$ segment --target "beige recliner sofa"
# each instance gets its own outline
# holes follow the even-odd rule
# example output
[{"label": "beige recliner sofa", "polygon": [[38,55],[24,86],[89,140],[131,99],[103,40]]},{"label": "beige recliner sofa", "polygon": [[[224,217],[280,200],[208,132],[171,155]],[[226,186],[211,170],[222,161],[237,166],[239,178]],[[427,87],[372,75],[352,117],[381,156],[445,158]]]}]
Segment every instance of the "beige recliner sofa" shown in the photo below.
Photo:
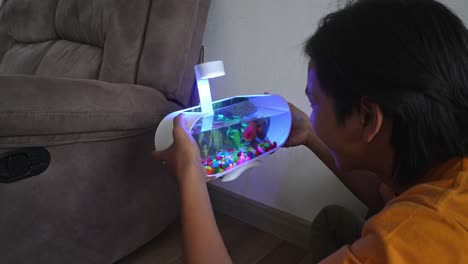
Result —
[{"label": "beige recliner sofa", "polygon": [[177,216],[178,206],[176,183],[161,164],[151,160],[151,153],[154,149],[153,136],[158,123],[166,114],[189,104],[194,76],[193,67],[198,62],[205,23],[210,0],[5,0],[0,12],[0,263],[112,263],[127,255],[160,233]]}]

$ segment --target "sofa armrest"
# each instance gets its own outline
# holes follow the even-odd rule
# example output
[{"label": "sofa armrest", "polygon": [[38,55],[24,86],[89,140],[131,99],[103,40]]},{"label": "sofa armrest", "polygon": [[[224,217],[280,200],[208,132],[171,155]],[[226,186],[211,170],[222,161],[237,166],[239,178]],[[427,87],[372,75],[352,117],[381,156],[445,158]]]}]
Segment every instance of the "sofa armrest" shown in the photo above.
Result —
[{"label": "sofa armrest", "polygon": [[172,103],[168,102],[162,94],[155,89],[143,86],[128,84],[116,84],[93,80],[67,79],[15,75],[13,76],[0,76],[0,146],[9,147],[60,144],[128,136],[154,129],[163,117],[168,113],[178,108]]}]

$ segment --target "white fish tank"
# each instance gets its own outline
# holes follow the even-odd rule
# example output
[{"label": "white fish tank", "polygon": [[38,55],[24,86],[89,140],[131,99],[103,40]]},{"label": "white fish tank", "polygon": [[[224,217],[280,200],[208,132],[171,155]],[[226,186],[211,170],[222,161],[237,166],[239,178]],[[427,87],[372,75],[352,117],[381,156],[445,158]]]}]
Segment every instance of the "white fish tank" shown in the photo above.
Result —
[{"label": "white fish tank", "polygon": [[[259,165],[259,160],[266,155],[274,153],[285,143],[289,135],[291,127],[291,115],[288,103],[280,95],[253,95],[237,96],[213,102],[207,101],[210,105],[207,110],[206,95],[203,99],[203,92],[199,90],[201,105],[171,113],[164,118],[159,125],[155,137],[156,150],[162,150],[172,145],[172,128],[173,118],[183,112],[187,121],[187,128],[200,148],[201,163],[205,170],[208,177],[217,178],[222,177],[224,181],[233,180],[246,170]],[[197,73],[197,80],[200,78]]]}]

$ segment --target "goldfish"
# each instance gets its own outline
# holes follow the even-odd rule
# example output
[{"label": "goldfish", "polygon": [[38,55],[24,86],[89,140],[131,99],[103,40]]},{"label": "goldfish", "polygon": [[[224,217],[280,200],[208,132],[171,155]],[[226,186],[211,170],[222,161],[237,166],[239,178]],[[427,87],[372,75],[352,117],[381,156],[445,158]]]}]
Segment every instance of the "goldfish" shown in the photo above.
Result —
[{"label": "goldfish", "polygon": [[242,136],[245,140],[249,141],[253,141],[257,137],[262,140],[266,138],[266,136],[269,126],[269,119],[263,119],[261,120],[254,120],[256,121],[250,123],[245,129]]},{"label": "goldfish", "polygon": [[250,141],[254,140],[257,136],[257,131],[259,126],[254,122],[251,122],[244,131],[242,135],[245,140]]}]

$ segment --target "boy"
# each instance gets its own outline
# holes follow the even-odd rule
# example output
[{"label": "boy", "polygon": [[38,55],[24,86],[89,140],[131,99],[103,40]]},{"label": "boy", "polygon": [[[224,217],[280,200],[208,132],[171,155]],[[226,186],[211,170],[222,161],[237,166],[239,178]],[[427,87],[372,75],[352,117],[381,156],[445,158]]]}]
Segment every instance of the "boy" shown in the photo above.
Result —
[{"label": "boy", "polygon": [[[342,247],[322,261],[329,263],[468,263],[468,157],[468,45],[468,31],[460,20],[443,5],[433,0],[361,0],[325,17],[316,33],[306,42],[305,52],[310,58],[306,93],[313,109],[310,119],[292,104],[293,126],[286,146],[306,145],[323,161],[358,198],[374,210],[382,210],[367,221],[358,240]],[[183,118],[179,115],[174,122],[174,143],[168,150],[154,153],[155,159],[165,161],[178,180],[181,196],[181,212],[186,263],[231,263],[216,225],[206,188],[206,177],[200,164],[199,149],[185,129]],[[388,186],[396,196],[385,206],[378,189],[383,185]]]}]

